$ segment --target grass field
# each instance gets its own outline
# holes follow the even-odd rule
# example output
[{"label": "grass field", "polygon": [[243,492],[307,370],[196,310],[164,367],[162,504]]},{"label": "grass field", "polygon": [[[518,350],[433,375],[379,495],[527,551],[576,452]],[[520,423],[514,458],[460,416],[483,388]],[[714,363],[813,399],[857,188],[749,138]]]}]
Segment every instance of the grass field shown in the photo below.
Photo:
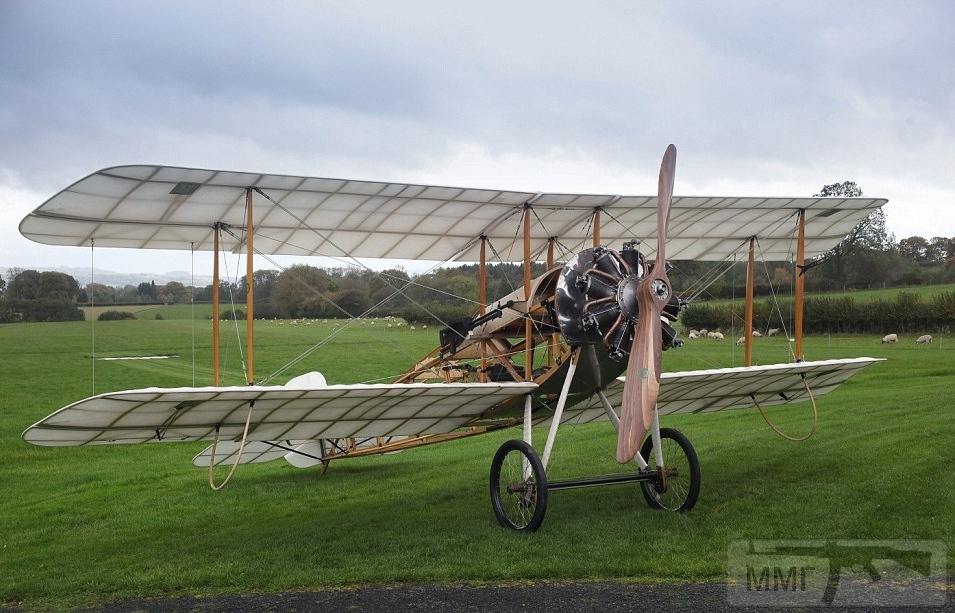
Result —
[{"label": "grass field", "polygon": [[[28,446],[19,437],[24,428],[61,406],[91,393],[89,322],[0,325],[0,603],[47,609],[102,602],[123,597],[293,590],[375,582],[606,578],[643,581],[723,580],[729,541],[742,538],[906,538],[943,540],[955,555],[955,426],[951,400],[955,385],[955,338],[929,346],[881,345],[875,336],[808,338],[807,355],[813,359],[867,355],[889,359],[864,371],[838,391],[819,400],[819,434],[796,445],[777,438],[752,410],[663,418],[663,425],[682,429],[701,457],[704,482],[698,506],[686,516],[650,511],[635,485],[554,492],[542,530],[525,537],[498,528],[488,502],[487,475],[492,452],[506,439],[520,436],[516,430],[380,457],[342,461],[327,471],[294,469],[283,462],[240,467],[235,480],[222,493],[208,490],[205,473],[189,464],[202,443],[53,449]],[[96,323],[97,356],[168,354],[178,358],[152,361],[96,361],[96,391],[192,384],[191,321],[167,318]],[[391,329],[359,323],[274,382],[311,369],[323,371],[331,383],[358,382],[395,374],[436,345],[436,330]],[[607,424],[562,428],[550,473],[555,477],[619,471],[613,457],[615,434]],[[257,329],[258,374],[268,374],[329,333],[338,322],[305,326],[262,321]],[[740,364],[743,353],[730,342],[700,341],[664,355],[668,371]],[[210,383],[208,320],[197,320],[196,383]],[[223,327],[225,384],[242,383],[234,330]],[[808,407],[796,405],[769,411],[783,428],[800,433],[808,427]],[[786,360],[786,341],[763,338],[756,341],[757,363]]]},{"label": "grass field", "polygon": [[[211,304],[197,304],[193,305],[187,304],[160,305],[124,304],[122,305],[96,306],[80,306],[87,321],[93,316],[97,317],[105,311],[117,311],[133,313],[139,319],[155,319],[158,314],[163,319],[192,319],[193,313],[197,320],[209,318],[211,311]],[[228,305],[223,305],[222,311],[228,310]]]},{"label": "grass field", "polygon": [[[955,284],[936,284],[905,287],[898,287],[879,289],[871,289],[830,292],[807,292],[807,298],[816,297],[850,297],[863,302],[881,299],[886,300],[894,300],[898,293],[902,291],[918,295],[924,300],[938,294],[955,291]],[[781,300],[791,298],[791,293],[788,285],[783,287],[776,287],[777,297]],[[728,304],[734,301],[730,299],[713,299],[706,302],[713,304]],[[743,302],[742,292],[736,301]]]}]

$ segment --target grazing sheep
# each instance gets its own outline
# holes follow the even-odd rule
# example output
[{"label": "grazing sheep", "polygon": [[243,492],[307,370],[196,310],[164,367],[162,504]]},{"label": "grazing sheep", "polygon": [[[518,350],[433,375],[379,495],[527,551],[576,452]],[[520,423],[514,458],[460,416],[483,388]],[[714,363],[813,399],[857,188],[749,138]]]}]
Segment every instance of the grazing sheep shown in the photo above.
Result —
[{"label": "grazing sheep", "polygon": [[689,332],[688,337],[690,339],[696,339],[700,338],[699,334],[697,331],[693,330]]},{"label": "grazing sheep", "polygon": [[886,343],[898,343],[898,334],[888,334],[881,339],[881,343],[885,344]]},{"label": "grazing sheep", "polygon": [[422,328],[424,330],[428,329],[428,326],[427,325],[423,325]]},{"label": "grazing sheep", "polygon": [[758,338],[762,336],[762,335],[758,330],[754,330],[753,333],[753,337]]},{"label": "grazing sheep", "polygon": [[743,345],[745,342],[745,337],[741,337],[736,341],[736,345],[739,346]]},{"label": "grazing sheep", "polygon": [[388,323],[387,326],[387,328],[391,328],[394,326],[390,323]]},{"label": "grazing sheep", "polygon": [[928,344],[932,342],[934,338],[930,335],[923,335],[916,339],[916,344]]},{"label": "grazing sheep", "polygon": [[704,329],[699,330],[699,334],[702,336],[707,336],[708,334],[708,330],[704,328]]},{"label": "grazing sheep", "polygon": [[416,330],[416,327],[412,325],[412,326],[409,327],[409,330],[413,331]]},{"label": "grazing sheep", "polygon": [[781,332],[782,331],[778,328],[769,328],[767,334],[768,337],[772,337],[775,336]]},{"label": "grazing sheep", "polygon": [[691,329],[689,332],[689,334],[696,334],[697,336],[700,334],[699,331],[695,330],[696,329]]},{"label": "grazing sheep", "polygon": [[708,332],[706,337],[715,340],[724,340],[724,336],[722,333],[718,332]]}]

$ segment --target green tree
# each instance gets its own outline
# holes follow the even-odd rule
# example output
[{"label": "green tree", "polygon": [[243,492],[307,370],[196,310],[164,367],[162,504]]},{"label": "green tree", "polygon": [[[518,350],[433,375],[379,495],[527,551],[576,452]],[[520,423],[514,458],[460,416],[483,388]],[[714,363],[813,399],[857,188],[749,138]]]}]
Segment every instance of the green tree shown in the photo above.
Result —
[{"label": "green tree", "polygon": [[41,292],[41,286],[40,273],[35,270],[22,270],[17,272],[12,277],[9,285],[8,294],[13,299],[31,300],[40,298]]}]

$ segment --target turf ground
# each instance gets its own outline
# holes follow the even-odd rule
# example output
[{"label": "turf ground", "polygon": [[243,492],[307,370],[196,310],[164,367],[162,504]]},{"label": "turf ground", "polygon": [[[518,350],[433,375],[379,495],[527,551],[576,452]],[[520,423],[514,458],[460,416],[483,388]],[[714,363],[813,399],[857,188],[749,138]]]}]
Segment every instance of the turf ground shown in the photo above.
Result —
[{"label": "turf ground", "polygon": [[[542,530],[528,537],[505,532],[495,523],[487,496],[487,473],[493,451],[516,430],[380,457],[341,461],[321,477],[318,470],[297,470],[282,462],[241,467],[226,491],[212,492],[190,460],[202,443],[55,449],[31,447],[20,440],[20,431],[56,408],[91,393],[90,322],[0,325],[0,602],[52,608],[137,596],[263,592],[378,582],[515,580],[524,578],[719,581],[724,578],[728,542],[744,538],[809,538],[942,539],[955,555],[955,445],[955,338],[920,347],[907,337],[899,345],[881,345],[875,336],[809,337],[806,352],[811,359],[863,356],[888,357],[819,402],[819,433],[799,445],[777,439],[755,412],[744,410],[705,415],[664,417],[663,424],[684,430],[702,458],[703,486],[698,506],[686,516],[651,511],[634,485],[554,492]],[[96,391],[193,383],[191,321],[168,319],[96,323],[96,355],[177,355],[163,361],[96,361]],[[332,384],[365,381],[397,373],[436,344],[437,330],[388,329],[381,321],[356,325],[273,382],[313,369],[324,372]],[[613,472],[615,435],[607,424],[561,428],[551,472],[554,477]],[[260,376],[275,370],[326,335],[340,322],[305,324],[259,322],[256,360]],[[668,371],[740,364],[743,352],[728,342],[698,341],[663,357]],[[209,320],[196,320],[196,383],[210,381]],[[768,410],[783,428],[800,433],[808,427],[809,411],[805,404]],[[224,325],[225,385],[242,383],[235,332]],[[756,362],[784,361],[788,352],[783,338],[756,339]]]}]

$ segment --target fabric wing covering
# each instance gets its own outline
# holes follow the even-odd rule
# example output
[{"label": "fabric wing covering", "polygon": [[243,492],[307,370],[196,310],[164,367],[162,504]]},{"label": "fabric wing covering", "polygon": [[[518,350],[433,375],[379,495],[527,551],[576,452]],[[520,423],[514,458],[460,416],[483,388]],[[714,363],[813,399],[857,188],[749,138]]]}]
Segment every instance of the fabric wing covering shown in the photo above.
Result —
[{"label": "fabric wing covering", "polygon": [[[805,383],[810,387],[813,397],[819,397],[832,391],[863,368],[883,359],[862,357],[856,358],[805,362],[678,372],[666,372],[662,373],[658,409],[661,415],[676,413],[695,413],[736,408],[750,408],[755,406],[753,398],[762,406],[808,401]],[[607,418],[602,405],[596,397],[565,410],[563,422],[584,423]],[[620,406],[625,377],[620,377],[604,391],[614,408]]]},{"label": "fabric wing covering", "polygon": [[42,446],[68,446],[166,441],[213,440],[217,426],[223,442],[241,438],[250,402],[255,400],[248,437],[249,441],[302,440],[315,439],[448,433],[465,425],[494,405],[512,396],[526,394],[537,387],[532,383],[451,383],[438,385],[422,384],[380,384],[334,385],[316,389],[293,389],[283,386],[252,386],[209,388],[150,388],[101,394],[63,408],[26,430],[22,436],[27,442]]},{"label": "fabric wing covering", "polygon": [[[223,233],[223,250],[240,250],[245,220],[246,188],[257,187],[263,194],[254,192],[255,249],[267,254],[310,255],[448,261],[478,261],[479,238],[483,233],[501,256],[523,253],[516,231],[525,202],[533,206],[532,254],[541,260],[549,237],[558,237],[560,249],[575,252],[589,246],[592,216],[596,207],[602,209],[601,236],[605,244],[616,245],[634,239],[646,239],[656,234],[656,196],[641,196],[543,193],[334,179],[143,165],[107,168],[87,176],[46,201],[21,221],[20,232],[35,242],[58,245],[90,246],[131,248],[213,250],[213,224],[223,222],[235,233]],[[806,210],[806,258],[820,255],[838,243],[856,224],[887,200],[875,198],[680,197],[673,199],[667,249],[671,260],[721,260],[739,251],[742,242],[754,235],[759,238],[761,260],[785,260],[792,254],[796,211]],[[646,241],[643,248],[652,256],[652,241]]]}]

